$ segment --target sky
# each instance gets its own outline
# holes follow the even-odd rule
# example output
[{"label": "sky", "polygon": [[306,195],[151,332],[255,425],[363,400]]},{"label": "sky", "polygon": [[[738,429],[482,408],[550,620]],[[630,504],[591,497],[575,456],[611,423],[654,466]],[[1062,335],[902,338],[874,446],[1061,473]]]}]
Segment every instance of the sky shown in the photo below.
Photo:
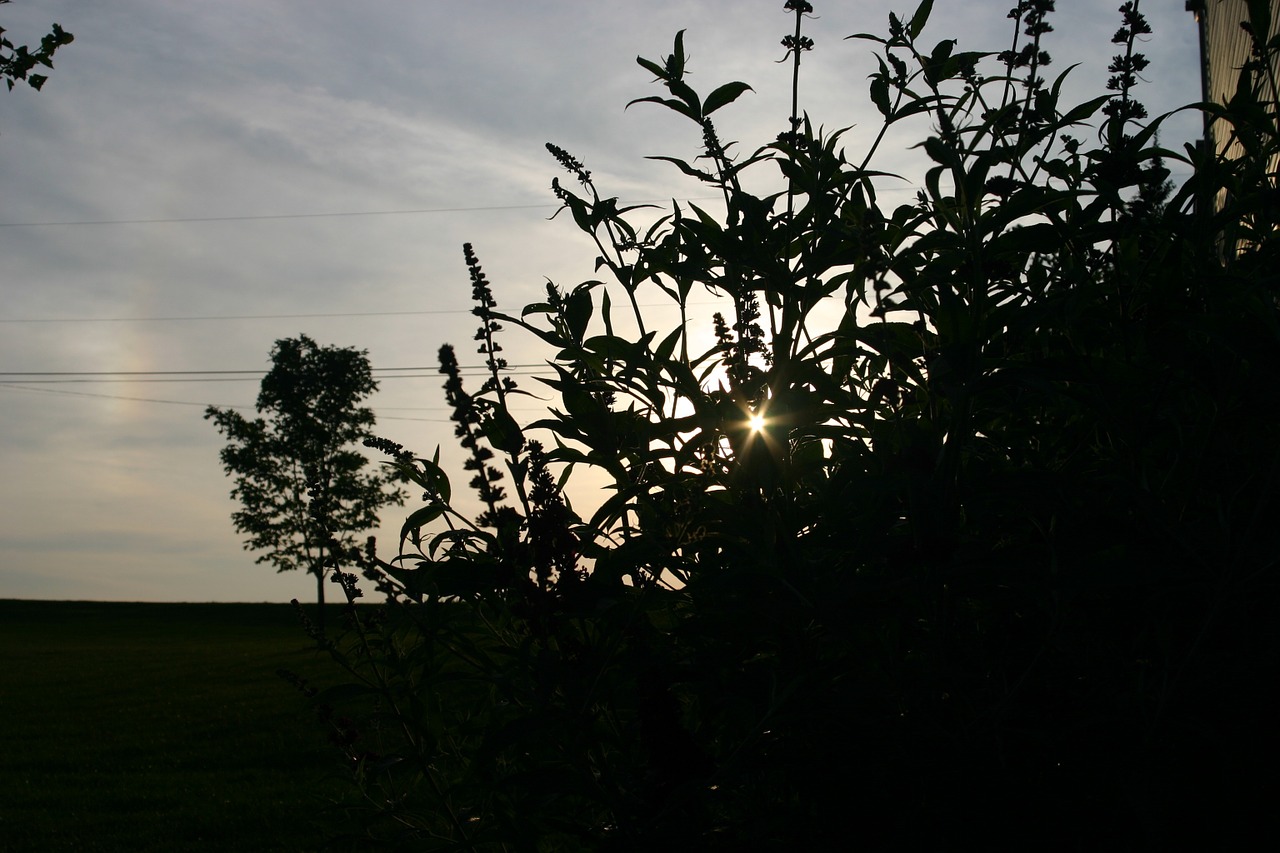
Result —
[{"label": "sky", "polygon": [[[792,27],[781,0],[657,0],[406,2],[395,0],[222,0],[215,4],[168,0],[16,0],[0,7],[0,24],[16,44],[34,44],[57,21],[76,38],[59,52],[44,90],[0,91],[0,598],[149,601],[308,601],[316,594],[312,577],[256,564],[231,524],[231,484],[217,460],[223,441],[202,413],[207,404],[252,408],[273,341],[306,333],[321,343],[366,349],[382,388],[371,400],[381,434],[426,456],[441,444],[459,493],[466,490],[434,359],[441,343],[455,343],[463,365],[477,364],[462,243],[473,243],[503,311],[537,300],[549,280],[566,287],[594,277],[592,248],[567,217],[557,218],[549,184],[560,172],[543,145],[554,141],[586,163],[602,193],[633,202],[697,198],[706,193],[649,155],[696,156],[698,129],[651,105],[623,107],[633,99],[661,93],[634,57],[664,58],[682,28],[696,90],[740,79],[755,89],[717,115],[720,133],[749,152],[784,129],[791,95],[780,40]],[[885,30],[889,10],[908,17],[915,0],[815,0],[801,86],[802,108],[826,127],[846,127],[849,154],[861,154],[880,126],[866,93],[872,46],[844,36]],[[1156,33],[1144,48],[1151,62],[1140,96],[1154,115],[1199,99],[1196,35],[1182,0],[1141,3]],[[1067,88],[1081,98],[1102,92],[1120,0],[1063,0],[1048,47],[1057,73],[1078,62]],[[999,51],[1008,45],[1010,0],[938,0],[924,40],[959,39],[959,49]],[[504,340],[509,360],[533,374],[551,354],[513,330]],[[918,166],[917,136],[889,144],[875,163],[908,176]],[[387,510],[379,538],[388,557],[409,506]],[[1199,130],[1198,119],[1171,120],[1161,139],[1175,149]],[[538,417],[538,400],[520,403],[526,421]]]}]

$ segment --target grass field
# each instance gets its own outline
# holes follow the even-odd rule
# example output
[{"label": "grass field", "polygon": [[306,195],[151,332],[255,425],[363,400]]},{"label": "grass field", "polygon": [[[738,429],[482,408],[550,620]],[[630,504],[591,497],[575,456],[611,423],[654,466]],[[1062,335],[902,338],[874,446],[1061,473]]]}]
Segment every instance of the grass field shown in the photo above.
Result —
[{"label": "grass field", "polygon": [[344,788],[336,755],[301,695],[274,673],[283,666],[323,683],[335,670],[311,645],[289,605],[87,603],[0,600],[0,851],[141,851],[318,850],[323,835],[318,822],[327,802]]}]

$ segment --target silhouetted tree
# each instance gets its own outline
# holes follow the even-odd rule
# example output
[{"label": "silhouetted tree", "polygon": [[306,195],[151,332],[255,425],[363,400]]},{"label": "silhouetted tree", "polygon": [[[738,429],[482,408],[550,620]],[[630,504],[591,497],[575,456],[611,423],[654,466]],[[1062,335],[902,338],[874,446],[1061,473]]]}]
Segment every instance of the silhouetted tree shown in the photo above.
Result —
[{"label": "silhouetted tree", "polygon": [[[71,43],[75,37],[54,23],[50,33],[42,38],[40,47],[33,51],[26,45],[16,46],[4,36],[5,29],[0,26],[0,74],[11,91],[18,81],[26,81],[33,89],[40,90],[47,79],[47,75],[31,73],[38,65],[53,69],[52,58],[58,47]],[[8,4],[9,0],[0,0],[0,5]]]},{"label": "silhouetted tree", "polygon": [[352,546],[355,535],[375,525],[380,507],[403,503],[404,493],[391,486],[392,476],[379,470],[364,471],[368,460],[355,448],[376,422],[372,411],[359,404],[377,389],[365,351],[318,345],[306,335],[276,341],[271,354],[273,366],[263,379],[256,409],[267,417],[249,420],[236,411],[209,406],[205,414],[230,441],[220,454],[225,469],[237,482],[231,493],[244,507],[231,515],[237,531],[247,534],[245,548],[263,551],[256,562],[270,562],[280,571],[304,569],[316,577],[323,629],[324,576],[338,558],[336,551]]}]

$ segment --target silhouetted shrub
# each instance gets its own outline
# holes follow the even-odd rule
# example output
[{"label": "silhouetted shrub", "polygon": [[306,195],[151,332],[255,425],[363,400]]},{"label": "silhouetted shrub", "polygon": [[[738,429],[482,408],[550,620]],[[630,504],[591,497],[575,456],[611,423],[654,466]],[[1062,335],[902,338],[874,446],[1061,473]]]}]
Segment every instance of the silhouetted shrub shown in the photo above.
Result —
[{"label": "silhouetted shrub", "polygon": [[[373,710],[344,724],[344,741],[365,800],[351,812],[353,836],[421,849],[508,850],[1150,848],[1205,830],[1227,846],[1270,808],[1250,778],[1265,777],[1275,756],[1263,691],[1277,669],[1277,473],[1280,469],[1275,175],[1264,172],[1277,147],[1275,107],[1244,90],[1228,107],[1199,106],[1250,140],[1246,158],[1229,162],[1197,147],[1164,151],[1134,92],[1147,27],[1134,3],[1124,3],[1110,93],[1079,105],[1060,102],[1063,77],[1047,78],[1050,1],[1017,3],[1018,40],[999,55],[923,43],[929,0],[908,19],[889,16],[889,36],[856,35],[880,52],[868,93],[887,127],[917,122],[931,165],[915,200],[889,210],[879,203],[875,145],[855,158],[797,110],[778,139],[737,160],[711,120],[748,88],[732,82],[700,97],[687,83],[682,36],[664,61],[639,60],[665,90],[650,100],[687,117],[705,142],[698,161],[661,158],[724,198],[724,215],[686,204],[642,228],[643,213],[600,194],[582,163],[549,145],[576,185],[553,188],[578,227],[594,239],[607,281],[557,288],[516,317],[500,313],[473,251],[466,251],[490,378],[475,395],[464,390],[451,349],[441,350],[448,396],[483,516],[460,514],[439,464],[388,445],[397,468],[427,493],[406,523],[397,560],[354,555],[389,598],[374,618],[359,617],[339,657],[354,678],[318,700]],[[500,324],[521,327],[549,345],[556,403],[548,418],[521,428],[506,407],[516,389],[497,353]],[[714,319],[714,343],[702,349],[688,323],[656,330],[637,299],[668,298],[682,313],[701,287],[728,298],[733,315]],[[608,477],[608,499],[587,519],[573,512],[562,490],[586,467]],[[797,27],[784,43],[799,80],[807,3],[789,1]],[[744,172],[775,174],[777,191],[760,196],[744,188]],[[1192,173],[1175,190],[1164,163],[1182,162]]]}]

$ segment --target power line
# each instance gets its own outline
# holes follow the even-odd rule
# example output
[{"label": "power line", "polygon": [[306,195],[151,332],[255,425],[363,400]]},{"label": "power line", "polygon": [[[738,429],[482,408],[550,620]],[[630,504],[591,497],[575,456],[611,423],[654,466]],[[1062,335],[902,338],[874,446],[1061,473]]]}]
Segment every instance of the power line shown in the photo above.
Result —
[{"label": "power line", "polygon": [[[6,381],[0,381],[0,388],[8,388],[14,390],[58,395],[161,404],[192,406],[207,408],[210,404],[205,402],[187,401],[104,394],[58,389],[25,387]],[[451,418],[424,418],[383,415],[378,420],[387,420],[441,423],[451,423]],[[251,405],[215,405],[216,408],[234,409],[244,411],[252,411],[256,408]],[[444,410],[444,407],[433,408],[389,407],[388,410],[433,411]],[[520,408],[511,411],[542,412],[543,409],[528,409]]]},{"label": "power line", "polygon": [[409,311],[321,313],[303,314],[171,316],[165,317],[131,317],[0,319],[0,323],[10,324],[39,323],[149,322],[199,321],[287,319],[336,318],[359,317],[404,316],[471,313],[471,309],[437,309],[435,310]]},{"label": "power line", "polygon": [[[413,311],[363,312],[350,312],[295,314],[249,315],[206,315],[150,317],[58,318],[0,319],[0,324],[104,323],[206,321],[333,318],[471,314],[474,309],[464,308],[460,309],[438,309]],[[686,306],[695,307],[719,304],[715,302],[687,302]],[[669,307],[669,303],[641,303],[639,307]]]},{"label": "power line", "polygon": [[[415,215],[555,208],[563,206],[557,203],[544,202],[533,204],[450,207],[440,208],[363,211],[342,211],[313,213],[150,218],[142,219],[114,219],[0,223],[0,228],[89,226],[169,224],[220,222],[288,220],[353,217]],[[667,203],[669,198],[661,199],[635,200],[620,202],[627,205]],[[698,197],[681,200],[687,202],[717,200],[721,197]]]},{"label": "power line", "polygon": [[[2,379],[3,383],[9,385],[101,384],[193,384],[239,382],[258,382],[260,377],[236,377],[158,378],[108,378],[104,377],[88,378],[32,379]],[[393,379],[439,379],[442,375],[437,371],[428,373],[395,375],[377,377],[379,381]],[[514,376],[528,376],[547,375],[531,370],[503,370],[504,374]],[[461,377],[472,378],[490,375],[487,370],[461,371]]]},{"label": "power line", "polygon": [[[138,376],[185,376],[246,374],[258,376],[263,375],[266,371],[259,369],[251,370],[236,369],[232,370],[183,370],[161,371],[21,371],[0,372],[0,377],[23,376],[93,377]],[[414,366],[410,367],[371,367],[372,373],[393,372],[439,371],[437,366]],[[488,371],[487,365],[461,365],[460,371]],[[506,365],[508,369],[542,368],[542,363]]]},{"label": "power line", "polygon": [[532,204],[396,210],[366,211],[348,211],[294,214],[244,215],[193,217],[57,221],[0,223],[1,228],[84,226],[164,224],[308,219],[350,217],[411,215],[531,209],[556,207],[553,203]]},{"label": "power line", "polygon": [[221,378],[205,377],[188,379],[105,378],[21,379],[6,379],[2,381],[7,385],[44,385],[67,384],[114,384],[118,383],[139,384],[166,383],[213,383],[236,382],[249,382],[258,381],[253,377],[233,377]]},{"label": "power line", "polygon": [[[564,206],[556,203],[538,203],[389,210],[357,211],[340,211],[309,213],[181,217],[142,218],[136,219],[70,220],[53,221],[0,223],[0,228],[23,228],[206,223],[217,222],[260,221],[418,215],[556,208]],[[625,205],[666,204],[672,197],[657,199],[626,200],[618,202]],[[920,188],[910,184],[904,187],[881,187],[877,193],[912,192]],[[720,195],[678,199],[685,203],[724,200]]]},{"label": "power line", "polygon": [[[36,388],[21,386],[11,382],[0,382],[0,387],[23,391],[45,393],[58,395],[122,400],[129,401],[206,407],[210,404],[197,402],[123,396],[64,390],[60,389]],[[236,405],[218,407],[245,410],[253,409],[253,406]]]}]

